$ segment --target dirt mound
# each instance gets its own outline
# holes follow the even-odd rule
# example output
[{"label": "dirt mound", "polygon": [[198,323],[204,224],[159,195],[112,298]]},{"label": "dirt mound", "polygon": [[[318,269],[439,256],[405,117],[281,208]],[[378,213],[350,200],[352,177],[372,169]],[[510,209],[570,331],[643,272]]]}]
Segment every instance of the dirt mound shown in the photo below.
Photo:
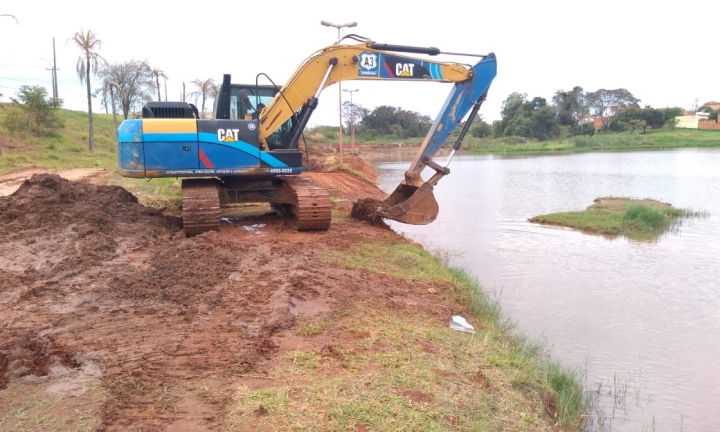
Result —
[{"label": "dirt mound", "polygon": [[0,197],[0,234],[11,236],[21,226],[22,230],[64,228],[70,225],[81,225],[85,228],[82,234],[86,235],[93,231],[106,232],[113,231],[120,224],[147,222],[165,229],[179,228],[181,224],[177,218],[167,217],[159,217],[161,212],[140,205],[136,197],[119,186],[105,186],[72,182],[54,174],[36,174],[22,184],[14,193],[7,197]]},{"label": "dirt mound", "polygon": [[161,215],[158,211],[140,205],[132,194],[117,186],[105,186],[72,182],[53,174],[36,174],[27,180],[12,194],[6,197],[0,197],[0,239],[15,252],[12,257],[0,257],[0,267],[12,273],[5,278],[0,279],[0,293],[14,293],[25,297],[37,295],[39,291],[56,289],[67,278],[77,274],[88,268],[101,266],[103,262],[115,258],[129,249],[136,249],[149,242],[158,241],[162,237],[168,237],[181,229],[181,219]]},{"label": "dirt mound", "polygon": [[351,212],[351,217],[360,220],[368,222],[372,224],[390,228],[383,220],[382,218],[377,215],[376,211],[382,207],[382,202],[379,200],[371,198],[365,198],[354,203]]},{"label": "dirt mound", "polygon": [[7,388],[9,380],[29,376],[41,377],[48,376],[53,365],[60,365],[74,368],[80,366],[71,354],[58,345],[51,336],[39,336],[32,330],[15,338],[4,339],[0,344],[0,390]]}]

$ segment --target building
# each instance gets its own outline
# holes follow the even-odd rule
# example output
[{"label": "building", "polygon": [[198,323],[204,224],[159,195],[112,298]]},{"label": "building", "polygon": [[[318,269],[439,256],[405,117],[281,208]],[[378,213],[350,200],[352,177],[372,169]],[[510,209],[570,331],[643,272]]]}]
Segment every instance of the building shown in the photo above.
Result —
[{"label": "building", "polygon": [[712,101],[708,101],[710,102],[706,102],[700,106],[706,106],[710,108],[714,111],[716,111],[720,110],[720,102]]},{"label": "building", "polygon": [[700,122],[708,119],[710,113],[704,112],[693,112],[689,115],[686,111],[685,115],[674,117],[677,121],[676,127],[679,128],[698,129]]}]

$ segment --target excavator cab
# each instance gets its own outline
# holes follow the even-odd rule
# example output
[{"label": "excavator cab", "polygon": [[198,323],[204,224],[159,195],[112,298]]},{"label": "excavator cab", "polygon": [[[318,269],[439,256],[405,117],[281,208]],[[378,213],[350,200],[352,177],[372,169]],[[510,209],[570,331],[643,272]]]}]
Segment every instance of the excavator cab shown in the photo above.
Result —
[{"label": "excavator cab", "polygon": [[[250,120],[256,120],[260,118],[262,109],[270,103],[278,92],[277,88],[270,85],[238,84],[229,83],[230,75],[226,74],[222,85],[214,102],[213,119]],[[297,143],[291,142],[291,133],[295,120],[292,116],[267,137],[267,145],[270,150],[291,149],[298,149]]]}]

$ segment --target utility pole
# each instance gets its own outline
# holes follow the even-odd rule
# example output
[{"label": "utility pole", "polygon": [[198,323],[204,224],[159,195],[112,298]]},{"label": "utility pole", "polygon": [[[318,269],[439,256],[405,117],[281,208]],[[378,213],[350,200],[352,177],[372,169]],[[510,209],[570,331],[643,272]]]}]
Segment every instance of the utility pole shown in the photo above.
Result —
[{"label": "utility pole", "polygon": [[354,118],[354,114],[353,93],[359,91],[359,88],[354,90],[342,90],[349,93],[350,93],[350,107],[351,111],[350,115],[351,127],[351,154],[355,154],[355,135]]},{"label": "utility pole", "polygon": [[55,101],[57,104],[59,96],[57,80],[57,72],[58,68],[56,66],[56,56],[55,43],[55,39],[53,36],[53,75],[54,95]]},{"label": "utility pole", "polygon": [[[338,81],[339,108],[339,124],[340,122],[339,131],[339,146],[340,156],[339,161],[341,165],[343,162],[343,143],[342,100],[342,92],[341,83],[342,82]],[[337,43],[339,43],[341,37],[340,28],[348,28],[357,26],[357,22],[353,22],[344,24],[334,24],[327,21],[321,21],[321,25],[329,27],[333,27],[337,28],[338,36]]]},{"label": "utility pole", "polygon": [[[53,100],[57,105],[59,94],[58,96],[57,75],[56,71],[59,70],[56,66],[55,38],[53,36],[53,59],[52,68],[45,68],[52,71],[52,86]],[[45,60],[49,63],[50,62],[43,58]]]}]

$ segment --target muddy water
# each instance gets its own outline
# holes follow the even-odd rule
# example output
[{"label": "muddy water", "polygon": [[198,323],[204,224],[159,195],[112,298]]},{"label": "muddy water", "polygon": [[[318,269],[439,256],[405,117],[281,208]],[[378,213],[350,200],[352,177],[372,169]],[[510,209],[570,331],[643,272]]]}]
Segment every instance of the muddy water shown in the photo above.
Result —
[{"label": "muddy water", "polygon": [[[452,173],[440,181],[435,190],[441,213],[433,225],[415,226],[392,223],[392,227],[430,248],[452,252],[455,262],[473,271],[487,291],[497,293],[505,311],[526,335],[544,340],[553,356],[569,365],[588,365],[587,388],[596,390],[601,384],[600,403],[602,430],[625,431],[657,430],[672,431],[713,431],[720,425],[720,151],[687,149],[666,151],[606,152],[559,155],[507,156],[488,155],[455,157],[450,166]],[[609,195],[657,198],[678,207],[710,211],[710,216],[688,221],[677,231],[646,242],[606,238],[528,223],[527,218],[540,214],[585,209],[596,197]],[[380,187],[388,193],[396,187],[411,160],[401,155],[377,161]]]}]

